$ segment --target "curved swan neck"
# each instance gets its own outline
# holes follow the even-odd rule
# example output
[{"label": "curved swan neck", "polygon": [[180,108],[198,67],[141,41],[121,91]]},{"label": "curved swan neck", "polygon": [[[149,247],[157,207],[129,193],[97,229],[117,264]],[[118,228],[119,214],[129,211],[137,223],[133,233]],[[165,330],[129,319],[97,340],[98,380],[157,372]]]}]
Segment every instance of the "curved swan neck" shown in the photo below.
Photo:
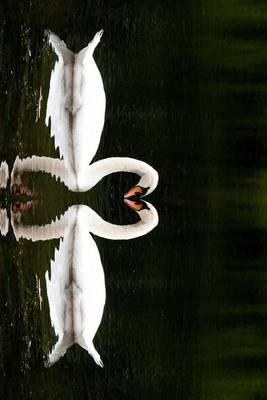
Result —
[{"label": "curved swan neck", "polygon": [[156,171],[150,166],[146,163],[142,161],[133,158],[123,157],[110,157],[96,162],[89,166],[87,172],[78,174],[78,185],[81,190],[88,190],[97,184],[103,177],[112,173],[121,172],[129,172],[137,174],[141,177],[140,183],[148,184],[151,188],[149,192],[153,191],[157,184],[158,180],[158,175]]},{"label": "curved swan neck", "polygon": [[88,190],[97,184],[103,177],[112,173],[121,172],[131,172],[140,176],[140,180],[137,184],[148,189],[146,195],[152,192],[158,184],[158,174],[156,170],[146,163],[136,159],[125,157],[111,157],[95,162],[84,169],[78,170],[74,172],[72,168],[67,168],[63,159],[57,159],[36,155],[22,159],[16,158],[11,175],[11,187],[15,182],[19,184],[20,175],[24,172],[42,171],[50,174],[65,183],[68,188],[74,191],[78,191],[82,192]]},{"label": "curved swan neck", "polygon": [[155,208],[151,204],[147,203],[149,207],[149,210],[145,210],[139,213],[141,219],[137,223],[129,225],[118,225],[110,223],[104,220],[93,210],[86,206],[79,206],[79,211],[78,216],[88,228],[90,232],[97,236],[107,239],[116,240],[127,240],[136,238],[144,235],[151,231],[158,223],[158,214]]},{"label": "curved swan neck", "polygon": [[127,240],[139,237],[144,235],[151,231],[158,223],[158,214],[155,208],[150,203],[146,203],[149,208],[139,212],[140,221],[134,224],[128,225],[118,225],[110,223],[104,220],[93,210],[87,206],[83,205],[77,205],[71,206],[61,218],[47,225],[41,226],[26,226],[20,223],[14,221],[14,215],[12,214],[11,222],[16,240],[23,238],[34,241],[45,240],[56,238],[64,237],[67,227],[70,226],[76,225],[88,232],[90,232],[97,236],[113,240]]}]

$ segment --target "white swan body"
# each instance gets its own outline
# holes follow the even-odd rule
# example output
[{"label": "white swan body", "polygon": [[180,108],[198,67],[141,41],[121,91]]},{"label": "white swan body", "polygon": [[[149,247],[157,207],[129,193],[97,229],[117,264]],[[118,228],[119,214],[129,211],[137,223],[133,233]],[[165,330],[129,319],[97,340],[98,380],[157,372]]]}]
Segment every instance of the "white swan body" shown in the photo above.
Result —
[{"label": "white swan body", "polygon": [[99,366],[103,366],[100,356],[93,344],[93,340],[102,318],[106,298],[104,274],[100,257],[96,244],[89,232],[82,222],[83,214],[80,210],[79,206],[73,206],[64,217],[67,221],[64,234],[64,238],[60,242],[59,250],[55,250],[55,260],[51,262],[51,279],[46,272],[47,293],[49,302],[51,321],[54,327],[58,340],[53,350],[49,355],[49,362],[52,364],[65,354],[66,349],[74,343],[78,343],[82,347],[90,354]]},{"label": "white swan body", "polygon": [[46,125],[51,119],[51,135],[54,136],[55,146],[59,148],[60,156],[63,157],[66,169],[75,176],[84,173],[84,171],[90,163],[98,148],[104,123],[106,101],[102,78],[93,57],[93,53],[101,38],[103,31],[96,33],[93,39],[88,45],[76,55],[67,48],[65,43],[52,33],[49,34],[49,40],[58,57],[57,61],[51,75],[49,94],[47,103],[46,120]]},{"label": "white swan body", "polygon": [[16,239],[25,238],[32,241],[45,240],[64,237],[60,242],[59,250],[55,250],[54,261],[51,261],[51,279],[46,272],[47,293],[49,304],[51,322],[58,337],[57,342],[49,356],[49,364],[52,364],[65,354],[68,347],[75,343],[86,349],[99,366],[103,366],[100,356],[93,344],[93,340],[102,318],[106,298],[104,274],[98,248],[89,232],[102,237],[115,240],[130,239],[146,234],[158,224],[158,215],[156,210],[151,204],[143,202],[147,208],[139,210],[140,221],[131,225],[116,225],[106,222],[92,209],[83,205],[71,206],[61,218],[44,226],[23,226],[18,220],[19,214],[11,213],[11,222]]},{"label": "white swan body", "polygon": [[126,157],[113,157],[102,160],[89,165],[98,148],[104,123],[105,107],[106,102],[102,79],[93,57],[94,50],[101,38],[103,31],[99,31],[88,46],[75,55],[66,46],[56,35],[49,33],[49,40],[59,58],[51,75],[46,117],[46,125],[51,119],[51,134],[55,139],[55,146],[59,148],[60,156],[64,159],[57,159],[34,156],[21,160],[17,157],[15,161],[11,175],[11,188],[14,183],[21,184],[20,175],[25,171],[43,171],[56,176],[72,191],[84,192],[90,189],[104,176],[111,173],[120,171],[133,172],[139,175],[141,179],[138,185],[144,189],[144,195],[151,193],[158,184],[158,173],[146,163],[138,160]]}]

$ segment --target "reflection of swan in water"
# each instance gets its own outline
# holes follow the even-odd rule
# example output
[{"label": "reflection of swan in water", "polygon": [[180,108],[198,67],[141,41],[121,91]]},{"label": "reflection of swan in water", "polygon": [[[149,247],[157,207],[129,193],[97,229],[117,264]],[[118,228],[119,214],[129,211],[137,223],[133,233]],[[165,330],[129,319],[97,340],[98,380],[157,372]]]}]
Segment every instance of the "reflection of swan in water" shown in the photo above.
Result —
[{"label": "reflection of swan in water", "polygon": [[49,93],[47,105],[46,122],[51,119],[51,133],[55,138],[55,144],[59,149],[60,155],[64,159],[57,159],[34,156],[21,160],[17,157],[14,164],[11,176],[11,188],[14,183],[21,183],[20,175],[25,171],[43,171],[56,176],[72,191],[87,191],[106,175],[115,172],[123,171],[137,173],[141,178],[138,191],[140,195],[149,194],[154,190],[158,182],[158,174],[154,169],[144,162],[130,158],[116,157],[104,159],[89,165],[98,148],[104,122],[105,106],[105,95],[101,76],[93,58],[93,51],[99,42],[103,31],[99,31],[86,48],[74,55],[58,37],[53,34],[49,34],[49,40],[59,57],[51,76]]},{"label": "reflection of swan in water", "polygon": [[[99,71],[93,57],[94,50],[100,41],[103,31],[96,33],[92,41],[82,50],[76,55],[66,47],[65,43],[52,33],[49,34],[49,40],[58,57],[57,61],[51,75],[49,95],[47,103],[46,120],[46,125],[51,119],[51,134],[55,139],[55,146],[59,147],[60,155],[64,160],[65,166],[75,182],[75,176],[82,175],[90,163],[97,150],[101,136],[104,123],[105,107],[106,102],[102,79]],[[76,182],[76,190],[80,189]]]},{"label": "reflection of swan in water", "polygon": [[13,230],[18,241],[21,237],[35,241],[40,240],[45,240],[64,237],[60,242],[59,250],[55,251],[54,261],[51,261],[51,279],[46,272],[47,292],[50,310],[51,321],[58,339],[56,344],[49,356],[49,363],[52,364],[65,354],[68,347],[75,343],[86,349],[98,365],[103,366],[100,356],[93,344],[93,340],[102,318],[105,301],[105,285],[103,269],[97,247],[90,233],[109,239],[129,239],[144,235],[154,228],[158,222],[157,210],[151,204],[144,202],[133,202],[126,200],[127,204],[137,211],[141,219],[137,224],[119,226],[106,222],[96,213],[85,205],[71,206],[61,218],[45,226],[24,226],[17,221],[17,215],[11,213]]}]

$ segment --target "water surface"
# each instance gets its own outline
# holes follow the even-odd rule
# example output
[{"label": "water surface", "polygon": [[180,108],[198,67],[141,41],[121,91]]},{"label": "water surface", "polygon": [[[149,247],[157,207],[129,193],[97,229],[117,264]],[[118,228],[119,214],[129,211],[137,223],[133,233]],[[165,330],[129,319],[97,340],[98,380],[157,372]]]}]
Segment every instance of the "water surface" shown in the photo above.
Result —
[{"label": "water surface", "polygon": [[[96,31],[102,28],[106,31],[95,56],[103,77],[107,98],[106,122],[96,160],[111,156],[130,156],[146,161],[160,172],[160,184],[149,200],[158,207],[160,225],[147,236],[132,241],[114,242],[95,237],[101,256],[106,279],[107,301],[103,318],[95,342],[103,357],[104,369],[98,368],[85,351],[75,346],[51,368],[45,368],[44,361],[55,339],[50,323],[44,276],[59,241],[32,243],[26,240],[16,241],[11,229],[0,241],[0,313],[1,317],[0,344],[1,390],[3,398],[48,399],[60,398],[111,399],[263,399],[267,397],[266,374],[266,238],[266,149],[266,4],[247,0],[190,2],[135,2],[128,6],[123,2],[66,2],[63,9],[59,2],[15,3],[10,0],[2,7],[0,38],[1,113],[0,136],[1,161],[5,159],[11,168],[16,156],[25,157],[33,154],[58,157],[44,121],[50,74],[56,58],[45,40],[44,30],[49,28],[61,37],[76,51],[86,45]],[[44,224],[74,204],[87,204],[108,220],[115,223],[136,222],[135,216],[123,203],[122,196],[137,180],[129,174],[111,174],[86,194],[74,194],[45,174],[27,176],[27,183],[35,186],[38,193],[38,206],[24,218],[27,223]],[[4,189],[1,193],[1,208],[9,208],[13,197]]]}]

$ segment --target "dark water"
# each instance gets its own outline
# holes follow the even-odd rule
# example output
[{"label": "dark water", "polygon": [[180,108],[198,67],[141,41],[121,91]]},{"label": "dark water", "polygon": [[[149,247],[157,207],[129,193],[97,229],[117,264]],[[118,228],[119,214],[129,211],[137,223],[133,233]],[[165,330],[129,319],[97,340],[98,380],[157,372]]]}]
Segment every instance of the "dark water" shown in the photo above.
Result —
[{"label": "dark water", "polygon": [[[40,242],[16,241],[11,229],[6,237],[1,238],[0,257],[0,341],[1,399],[150,399],[261,400],[267,398],[267,285],[266,261],[267,257],[266,158],[267,150],[266,121],[267,9],[265,2],[252,0],[187,2],[134,2],[128,5],[123,1],[65,2],[40,1],[10,1],[1,6],[0,51],[0,155],[11,167],[17,154],[24,157],[34,154],[58,157],[44,121],[50,74],[56,58],[45,40],[44,31],[48,28],[65,40],[69,47],[77,51],[87,44],[97,30],[102,28],[106,31],[95,56],[103,78],[107,99],[106,122],[96,159],[112,156],[131,156],[146,161],[160,172],[160,184],[149,200],[158,208],[160,219],[158,227],[147,236],[131,241],[114,242],[96,238],[106,276],[107,301],[102,321],[95,340],[105,365],[103,370],[96,366],[89,355],[78,346],[71,347],[63,358],[50,368],[45,368],[44,361],[55,340],[50,321],[44,276],[58,241]],[[117,223],[135,221],[134,216],[122,202],[121,196],[137,180],[134,176],[118,174],[107,177],[88,193],[72,194],[62,184],[43,174],[28,175],[28,183],[38,190],[38,207],[25,218],[39,224],[46,223],[73,204],[88,204],[107,220]],[[1,208],[9,207],[13,197],[9,192],[1,191]],[[40,119],[37,113],[40,91],[42,95]],[[44,300],[40,310],[39,285]]]}]

